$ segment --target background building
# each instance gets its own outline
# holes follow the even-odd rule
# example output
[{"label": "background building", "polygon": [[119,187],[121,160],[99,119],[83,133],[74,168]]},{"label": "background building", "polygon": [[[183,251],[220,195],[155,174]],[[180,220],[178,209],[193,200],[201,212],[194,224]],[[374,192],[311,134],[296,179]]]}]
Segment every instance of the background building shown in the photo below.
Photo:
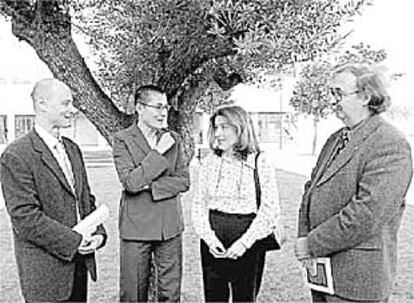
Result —
[{"label": "background building", "polygon": [[[34,111],[30,94],[35,82],[28,79],[12,79],[0,78],[0,142],[0,150],[6,145],[15,139],[23,135],[32,129],[34,125]],[[63,130],[63,135],[71,138],[83,147],[98,148],[105,148],[109,147],[106,141],[95,128],[86,118],[83,114],[79,113],[76,117],[71,128]]]}]

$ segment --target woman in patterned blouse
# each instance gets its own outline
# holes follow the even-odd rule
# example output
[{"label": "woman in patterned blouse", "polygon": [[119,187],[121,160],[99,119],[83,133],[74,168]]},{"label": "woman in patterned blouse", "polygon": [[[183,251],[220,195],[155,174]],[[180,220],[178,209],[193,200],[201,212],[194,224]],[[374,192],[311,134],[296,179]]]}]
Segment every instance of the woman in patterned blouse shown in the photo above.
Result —
[{"label": "woman in patterned blouse", "polygon": [[255,155],[260,151],[251,120],[247,112],[238,106],[225,106],[216,110],[210,118],[209,141],[212,152],[204,158],[200,167],[198,187],[192,206],[192,220],[196,233],[201,237],[201,259],[203,272],[204,292],[206,302],[223,301],[228,301],[231,287],[233,302],[255,302],[260,287],[265,259],[265,252],[258,245],[254,245],[257,240],[264,238],[271,233],[280,216],[280,206],[274,169],[266,159],[264,153],[260,153],[258,160],[258,169],[262,194],[260,207],[257,209],[254,178]]}]

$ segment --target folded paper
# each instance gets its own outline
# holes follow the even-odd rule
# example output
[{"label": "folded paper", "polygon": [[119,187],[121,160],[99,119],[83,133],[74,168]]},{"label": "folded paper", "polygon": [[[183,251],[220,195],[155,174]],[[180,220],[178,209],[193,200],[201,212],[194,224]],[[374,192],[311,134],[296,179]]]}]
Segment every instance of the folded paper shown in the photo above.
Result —
[{"label": "folded paper", "polygon": [[81,220],[78,224],[73,227],[72,230],[77,232],[81,234],[82,236],[86,238],[91,237],[94,232],[95,232],[97,227],[105,221],[109,216],[109,211],[107,206],[105,205],[100,205],[100,206],[87,216]]}]

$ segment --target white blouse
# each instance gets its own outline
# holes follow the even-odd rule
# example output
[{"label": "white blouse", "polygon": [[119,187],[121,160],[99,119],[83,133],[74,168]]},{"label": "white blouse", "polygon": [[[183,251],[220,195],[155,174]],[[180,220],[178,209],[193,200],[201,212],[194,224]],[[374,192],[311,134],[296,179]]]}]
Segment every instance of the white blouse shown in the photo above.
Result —
[{"label": "white blouse", "polygon": [[255,189],[254,178],[255,154],[249,155],[246,161],[239,160],[225,156],[220,157],[211,153],[202,160],[199,173],[198,188],[192,203],[191,214],[193,225],[197,234],[209,245],[215,240],[216,236],[209,223],[209,210],[217,210],[225,213],[234,214],[248,214],[255,213],[257,214],[250,226],[239,240],[248,248],[252,246],[256,240],[264,238],[271,233],[280,216],[281,210],[277,184],[274,167],[268,161],[263,151],[258,158],[258,169],[261,188],[261,202],[259,210],[257,210],[256,194]]}]

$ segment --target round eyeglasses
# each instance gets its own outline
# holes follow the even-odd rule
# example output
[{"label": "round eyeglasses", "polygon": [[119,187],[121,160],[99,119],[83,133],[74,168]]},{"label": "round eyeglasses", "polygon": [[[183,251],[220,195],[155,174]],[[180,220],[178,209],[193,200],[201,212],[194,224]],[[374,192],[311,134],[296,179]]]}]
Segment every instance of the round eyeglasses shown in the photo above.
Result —
[{"label": "round eyeglasses", "polygon": [[359,93],[361,91],[357,90],[350,92],[347,93],[343,91],[339,88],[335,88],[331,87],[332,88],[329,88],[330,93],[334,98],[336,102],[337,103],[341,102],[343,98],[344,97]]}]

